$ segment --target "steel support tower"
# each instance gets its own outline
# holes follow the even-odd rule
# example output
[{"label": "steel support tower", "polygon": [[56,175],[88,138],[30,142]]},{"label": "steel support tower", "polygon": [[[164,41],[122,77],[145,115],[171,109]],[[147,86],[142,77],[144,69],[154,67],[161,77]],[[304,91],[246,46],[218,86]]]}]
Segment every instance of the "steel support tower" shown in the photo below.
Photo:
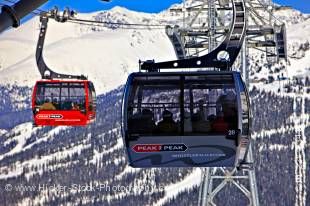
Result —
[{"label": "steel support tower", "polygon": [[[254,162],[252,144],[251,142],[247,155],[247,164],[249,164],[248,168],[206,168],[202,169],[202,175],[201,177],[202,181],[199,192],[198,206],[216,206],[215,199],[218,193],[222,191],[226,186],[233,185],[245,196],[248,200],[249,205],[254,206],[259,206],[259,201],[255,171],[253,166]],[[210,0],[208,4],[208,8],[209,16],[208,14],[209,30],[209,52],[213,50],[216,46],[215,38],[216,30],[216,23],[215,2],[214,0]],[[247,48],[246,39],[242,48],[240,57],[241,61],[240,70],[241,71],[246,85],[249,86],[249,73],[247,65],[247,54],[248,48]]]},{"label": "steel support tower", "polygon": [[[270,0],[263,1],[259,0],[191,0],[182,6],[171,9],[173,13],[183,12],[183,16],[179,20],[179,25],[183,24],[183,27],[177,26],[167,26],[166,32],[174,47],[178,60],[155,63],[155,61],[147,61],[142,64],[140,69],[150,71],[160,71],[161,69],[176,68],[180,69],[193,68],[211,70],[217,69],[221,71],[234,70],[240,71],[247,86],[249,86],[249,69],[247,60],[248,54],[253,49],[257,49],[266,53],[266,59],[269,65],[277,62],[282,59],[287,60],[286,45],[286,38],[285,25],[282,23],[276,25],[277,18],[273,15],[274,7]],[[259,206],[259,200],[254,165],[253,141],[248,138],[241,140],[248,146],[239,154],[242,155],[242,161],[237,164],[236,168],[206,168],[202,169],[202,181],[199,193],[198,206],[215,206],[219,192],[227,192],[235,194],[236,189],[241,192],[250,206]],[[211,96],[210,102],[214,101]],[[243,198],[239,196],[237,198]]]},{"label": "steel support tower", "polygon": [[[229,0],[197,0],[189,2],[191,5],[186,8],[184,3],[182,10],[174,9],[174,12],[183,12],[183,28],[175,27],[173,32],[168,35],[175,46],[176,55],[180,59],[188,58],[203,55],[204,52],[211,52],[218,46],[220,41],[227,35],[227,23],[223,20],[230,17],[229,10],[235,5],[231,5]],[[286,40],[285,25],[278,22],[273,14],[274,8],[271,0],[264,1],[256,0],[237,0],[244,4],[246,8],[245,12],[246,32],[246,36],[239,57],[232,68],[238,70],[242,73],[246,86],[249,87],[249,71],[247,57],[250,49],[256,49],[265,51],[266,55],[266,60],[270,65],[275,63],[282,59],[287,59],[286,48]],[[226,188],[226,186],[235,186],[248,200],[248,206],[259,206],[259,200],[254,166],[253,149],[253,142],[251,142],[247,151],[246,162],[241,168],[206,168],[202,169],[202,181],[199,193],[199,197],[198,206],[214,206],[217,194]],[[205,17],[205,21],[200,20]]]}]

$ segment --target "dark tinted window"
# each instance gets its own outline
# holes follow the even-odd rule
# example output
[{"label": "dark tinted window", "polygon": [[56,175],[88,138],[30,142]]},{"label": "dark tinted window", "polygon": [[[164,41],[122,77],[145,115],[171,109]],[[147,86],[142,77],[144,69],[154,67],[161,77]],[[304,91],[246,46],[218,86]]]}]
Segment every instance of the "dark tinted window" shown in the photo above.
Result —
[{"label": "dark tinted window", "polygon": [[227,134],[229,129],[237,129],[238,114],[237,99],[233,77],[232,75],[212,75],[208,76],[193,76],[185,78],[184,95],[184,133],[189,135],[209,134]]},{"label": "dark tinted window", "polygon": [[132,87],[129,104],[128,110],[128,114],[129,118],[128,122],[131,133],[142,133],[147,135],[156,134],[178,134],[180,130],[180,109],[179,100],[180,96],[179,77],[169,77],[160,79],[156,78],[149,78],[141,77],[134,80]]},{"label": "dark tinted window", "polygon": [[212,75],[208,76],[192,76],[186,77],[177,76],[137,77],[134,79],[130,89],[130,94],[128,98],[128,130],[130,134],[157,135],[195,135],[218,134],[227,134],[228,130],[233,129],[237,129],[237,110],[237,99],[233,77],[232,75]]}]

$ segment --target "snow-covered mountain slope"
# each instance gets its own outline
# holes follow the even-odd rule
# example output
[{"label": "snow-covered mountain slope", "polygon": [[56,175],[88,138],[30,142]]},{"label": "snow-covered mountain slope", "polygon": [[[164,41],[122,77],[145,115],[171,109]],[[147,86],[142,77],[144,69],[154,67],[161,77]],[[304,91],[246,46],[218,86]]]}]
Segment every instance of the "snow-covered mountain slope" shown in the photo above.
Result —
[{"label": "snow-covered mountain slope", "polygon": [[[47,64],[57,72],[65,73],[82,74],[87,76],[95,83],[98,94],[109,91],[124,83],[128,74],[134,71],[138,71],[138,63],[139,59],[144,60],[150,59],[167,60],[175,58],[172,45],[169,40],[165,35],[164,30],[149,30],[107,29],[99,27],[93,27],[68,23],[62,24],[50,20],[48,27],[44,54]],[[36,17],[17,30],[11,30],[0,37],[0,59],[1,63],[0,82],[21,85],[33,86],[35,80],[40,78],[36,65],[35,58],[35,53],[36,41],[38,37],[39,26],[38,17]],[[146,24],[161,24],[161,19],[155,19],[153,14],[140,14],[117,7],[108,12],[98,12],[91,14],[83,14],[77,17],[93,19],[98,19],[107,21],[133,23],[142,22]]]},{"label": "snow-covered mountain slope", "polygon": [[[13,185],[17,189],[9,193],[5,191],[0,194],[0,201],[8,205],[66,205],[70,204],[91,205],[182,205],[197,205],[198,195],[197,189],[201,176],[200,169],[175,168],[171,169],[134,169],[129,167],[126,159],[121,137],[120,118],[122,90],[121,88],[98,98],[97,117],[96,123],[85,128],[59,127],[32,128],[31,123],[22,123],[11,129],[1,131],[0,140],[0,185]],[[282,201],[284,206],[294,205],[295,198],[294,179],[299,173],[294,174],[294,168],[299,162],[294,155],[294,150],[297,144],[294,125],[300,124],[299,118],[296,111],[308,103],[304,102],[293,107],[296,98],[287,96],[281,97],[269,92],[253,89],[251,95],[253,106],[253,139],[255,139],[255,165],[260,197],[262,205],[276,204],[278,201]],[[226,191],[217,202],[221,205],[245,205],[240,194],[231,191]],[[90,192],[75,189],[77,185],[85,186],[94,185],[95,189]],[[66,187],[70,188],[60,191],[45,188],[37,189],[38,186],[52,187],[53,185]],[[304,140],[299,146],[306,150],[305,157],[308,158],[310,145]],[[111,188],[119,186],[128,186],[132,189],[120,191]],[[304,115],[302,122],[309,121],[309,115]],[[141,191],[148,188],[153,188],[151,192]],[[307,129],[305,136],[310,135]],[[305,188],[310,184],[308,179]],[[308,170],[302,170],[306,175]],[[35,187],[31,191],[29,187]],[[227,201],[228,197],[232,202]],[[14,113],[11,118],[15,118]],[[23,190],[28,192],[18,192]]]},{"label": "snow-covered mountain slope", "polygon": [[[163,29],[154,30],[122,29],[114,25],[110,29],[97,26],[90,26],[68,23],[63,24],[50,20],[46,41],[44,53],[47,64],[57,72],[79,74],[83,74],[89,77],[95,83],[98,93],[103,93],[115,88],[124,83],[128,74],[134,71],[138,71],[138,60],[156,59],[158,61],[175,59],[174,50]],[[38,16],[16,30],[11,30],[0,36],[0,84],[12,84],[32,86],[36,80],[40,78],[34,57],[35,53],[36,42],[38,37],[39,25]],[[292,9],[278,9],[276,13],[277,18],[288,24],[288,34],[289,40],[288,44],[290,56],[295,57],[291,59],[288,69],[288,74],[292,76],[297,75],[303,75],[308,67],[306,63],[310,61],[309,46],[309,42],[310,30],[308,29],[310,21],[309,16]],[[86,14],[79,14],[78,17],[82,18],[125,23],[168,24],[179,20],[182,17],[177,15],[171,15],[167,10],[158,14],[150,14],[135,12],[120,7],[116,7],[111,10]],[[269,74],[269,70],[265,68],[259,76],[266,78]],[[257,53],[257,60],[261,54]],[[261,62],[259,66],[265,66]]]},{"label": "snow-covered mountain slope", "polygon": [[291,76],[296,75],[301,75],[305,74],[310,77],[310,18],[308,18],[308,19],[300,23],[294,24],[288,27],[288,36],[290,53],[288,54],[293,57],[295,58],[291,58],[289,68],[288,70],[291,74]]},{"label": "snow-covered mountain slope", "polygon": [[[50,21],[45,52],[46,62],[58,72],[71,72],[88,75],[95,83],[98,93],[107,93],[98,97],[96,123],[87,127],[56,127],[33,128],[31,122],[30,98],[31,88],[20,86],[25,85],[32,86],[39,75],[36,69],[34,55],[39,26],[38,19],[33,19],[17,30],[12,30],[0,36],[0,84],[9,84],[0,86],[0,205],[160,205],[179,206],[198,205],[198,191],[201,175],[200,169],[175,168],[171,169],[134,169],[128,166],[121,137],[120,115],[122,99],[122,87],[109,91],[123,84],[129,71],[137,71],[138,59],[150,59],[163,60],[175,58],[173,49],[164,31],[134,30],[125,30],[115,27],[111,29],[78,25],[69,23],[61,24]],[[279,86],[285,83],[258,81],[286,73],[286,64],[274,65],[269,69],[261,53],[255,52],[249,57],[252,85],[250,92],[253,116],[252,137],[254,141],[255,168],[261,205],[281,205],[286,206],[297,205],[297,198],[306,198],[306,203],[310,202],[310,181],[309,175],[310,140],[310,100],[305,82],[292,81],[290,90],[278,92]],[[289,77],[306,76],[309,62],[309,16],[290,9],[279,9],[276,16],[288,22],[289,48],[290,58],[287,67]],[[80,14],[82,18],[108,20],[116,22],[161,24],[178,19],[178,16],[170,16],[167,11],[157,14],[138,13],[117,7],[109,11],[97,12],[90,14]],[[224,190],[216,200],[217,205],[243,205],[247,204],[239,193],[234,190]],[[97,186],[92,191],[78,190],[77,186]],[[13,185],[13,190],[9,192],[3,190],[5,185]],[[297,138],[298,130],[302,130],[301,138]],[[120,186],[127,186],[127,190],[122,188],[116,189]],[[151,188],[154,191],[144,191]]]}]

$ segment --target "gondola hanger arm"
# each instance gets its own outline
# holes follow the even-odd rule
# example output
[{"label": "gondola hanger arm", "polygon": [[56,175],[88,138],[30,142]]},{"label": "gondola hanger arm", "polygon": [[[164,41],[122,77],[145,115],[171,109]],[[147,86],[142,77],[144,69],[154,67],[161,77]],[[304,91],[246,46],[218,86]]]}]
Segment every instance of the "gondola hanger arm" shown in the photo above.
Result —
[{"label": "gondola hanger arm", "polygon": [[231,26],[229,32],[224,40],[219,46],[209,53],[205,55],[199,57],[189,58],[177,60],[155,63],[155,61],[146,61],[141,64],[140,67],[141,70],[150,71],[157,71],[163,69],[173,69],[196,68],[217,68],[224,71],[231,70],[231,68],[238,56],[241,50],[246,34],[246,22],[245,13],[246,9],[244,0],[231,0],[232,5],[233,15]]},{"label": "gondola hanger arm", "polygon": [[40,72],[42,79],[77,79],[86,80],[87,78],[83,75],[70,75],[58,73],[49,68],[45,62],[43,55],[43,52],[46,34],[48,26],[48,23],[49,19],[53,19],[59,22],[63,23],[67,21],[67,20],[75,15],[75,12],[71,10],[67,9],[64,11],[62,15],[60,15],[57,8],[54,8],[54,9],[48,12],[42,12],[40,15],[40,23],[41,21],[40,32],[36,50],[36,60],[39,72]]}]

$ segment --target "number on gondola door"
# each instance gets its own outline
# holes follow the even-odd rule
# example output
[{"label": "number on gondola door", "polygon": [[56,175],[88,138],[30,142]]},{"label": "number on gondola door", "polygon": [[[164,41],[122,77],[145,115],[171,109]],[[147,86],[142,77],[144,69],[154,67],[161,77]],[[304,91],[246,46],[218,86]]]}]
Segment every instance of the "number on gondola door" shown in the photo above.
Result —
[{"label": "number on gondola door", "polygon": [[236,139],[239,133],[239,130],[234,129],[230,129],[229,131],[228,129],[227,138],[230,139]]}]

